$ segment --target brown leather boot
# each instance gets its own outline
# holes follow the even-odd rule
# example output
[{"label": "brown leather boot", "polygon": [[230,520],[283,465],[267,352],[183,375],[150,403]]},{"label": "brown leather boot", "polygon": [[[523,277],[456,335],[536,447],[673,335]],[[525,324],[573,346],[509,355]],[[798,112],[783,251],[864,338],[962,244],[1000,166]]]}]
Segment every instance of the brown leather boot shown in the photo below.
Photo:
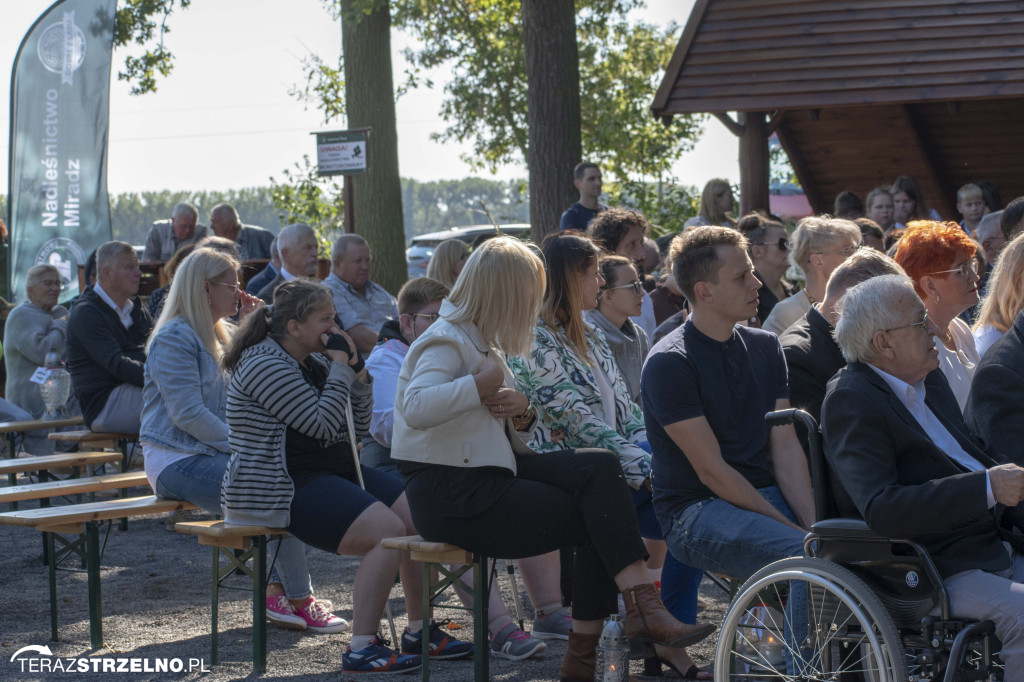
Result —
[{"label": "brown leather boot", "polygon": [[622,592],[626,608],[626,630],[628,639],[655,643],[675,648],[689,646],[705,638],[715,630],[715,626],[709,623],[684,624],[675,619],[667,610],[660,598],[658,591],[652,583],[638,585]]},{"label": "brown leather boot", "polygon": [[[600,634],[579,634],[570,630],[568,647],[563,659],[560,671],[560,682],[594,682],[596,675],[596,648],[600,638]],[[641,681],[629,675],[628,682],[639,682]]]},{"label": "brown leather boot", "polygon": [[593,682],[595,678],[596,648],[600,634],[580,634],[570,630],[567,650],[563,658],[560,671],[560,682]]}]

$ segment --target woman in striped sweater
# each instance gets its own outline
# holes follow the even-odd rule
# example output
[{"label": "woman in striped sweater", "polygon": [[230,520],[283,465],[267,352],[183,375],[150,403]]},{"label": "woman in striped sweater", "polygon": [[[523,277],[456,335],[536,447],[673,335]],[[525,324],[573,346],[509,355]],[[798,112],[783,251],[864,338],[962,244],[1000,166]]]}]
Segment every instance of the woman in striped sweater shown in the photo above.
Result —
[{"label": "woman in striped sweater", "polygon": [[[340,335],[352,349],[354,342],[337,327],[331,293],[323,286],[307,280],[294,280],[277,287],[273,304],[249,317],[232,340],[221,362],[233,374],[228,388],[227,417],[232,455],[221,491],[226,523],[284,527],[305,543],[332,553],[363,556],[353,587],[352,640],[342,659],[344,672],[398,672],[419,668],[421,657],[392,651],[375,634],[395,573],[400,571],[406,590],[410,627],[421,621],[421,576],[417,565],[399,553],[379,547],[383,538],[415,533],[400,480],[370,468],[362,469],[363,489],[351,451],[353,439],[367,435],[372,405],[371,380],[356,353],[326,347],[330,335]],[[442,659],[467,654],[472,648],[431,628],[432,655]],[[412,653],[420,650],[421,633],[405,631],[400,649]]]}]

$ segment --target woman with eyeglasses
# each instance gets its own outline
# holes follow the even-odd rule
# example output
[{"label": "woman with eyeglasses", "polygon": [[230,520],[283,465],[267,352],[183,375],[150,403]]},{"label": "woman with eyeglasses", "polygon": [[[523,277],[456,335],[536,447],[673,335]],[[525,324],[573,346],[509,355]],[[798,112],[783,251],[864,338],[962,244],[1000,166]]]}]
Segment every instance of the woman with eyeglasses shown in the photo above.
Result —
[{"label": "woman with eyeglasses", "polygon": [[[243,320],[264,304],[239,288],[237,259],[209,248],[198,248],[181,261],[147,346],[140,436],[147,477],[155,493],[162,498],[188,501],[213,514],[221,514],[221,483],[230,458],[226,412],[226,376],[219,367],[220,358],[236,327],[226,319],[237,314]],[[286,628],[325,633],[342,632],[348,623],[332,614],[330,602],[313,599],[303,544],[291,537],[282,542],[267,590],[267,615],[272,622]]]},{"label": "woman with eyeglasses", "polygon": [[639,314],[644,294],[643,284],[633,263],[627,258],[616,255],[607,255],[600,258],[599,268],[605,284],[600,288],[596,307],[585,310],[585,319],[603,333],[626,383],[631,400],[640,405],[640,377],[643,363],[651,347],[645,331],[629,319]]},{"label": "woman with eyeglasses", "polygon": [[[584,320],[584,313],[597,308],[599,297],[611,291],[622,298],[621,311],[612,314],[618,319],[625,314],[625,321],[617,326],[620,331],[627,322],[646,342],[646,334],[629,319],[640,299],[639,276],[627,257],[610,256],[609,266],[620,283],[610,290],[600,268],[600,250],[592,241],[579,234],[564,232],[551,235],[541,244],[548,280],[531,353],[508,360],[517,387],[537,410],[537,421],[527,445],[536,451],[548,454],[568,449],[598,448],[609,450],[618,457],[624,476],[633,491],[641,538],[663,543],[663,537],[654,513],[650,489],[650,451],[641,407],[634,401],[604,332]],[[658,649],[658,656],[680,671],[686,671],[694,664],[684,650]],[[682,585],[661,583],[666,606],[683,590]],[[689,589],[693,604],[691,623],[696,621],[696,594],[700,573]],[[656,571],[662,563],[655,553],[656,561],[647,568]],[[635,371],[639,393],[639,367]]]},{"label": "woman with eyeglasses", "polygon": [[469,255],[468,245],[460,239],[452,238],[438,244],[433,253],[427,269],[426,276],[445,285],[449,289],[454,285]]},{"label": "woman with eyeglasses", "polygon": [[852,221],[824,216],[814,216],[802,219],[790,237],[789,262],[800,269],[805,274],[805,285],[803,289],[777,304],[764,322],[762,328],[780,335],[791,325],[800,319],[810,308],[823,300],[829,276],[842,262],[860,247],[862,240],[860,228]]},{"label": "woman with eyeglasses", "polygon": [[784,277],[788,268],[789,236],[781,222],[761,212],[753,212],[743,217],[740,221],[737,229],[746,236],[749,244],[749,254],[755,269],[755,275],[762,285],[758,292],[759,300],[755,318],[751,318],[750,323],[762,326],[778,302],[795,294],[798,289]]},{"label": "woman with eyeglasses", "polygon": [[939,365],[957,398],[960,408],[964,409],[975,370],[980,359],[970,327],[958,316],[979,302],[979,287],[978,262],[975,255],[977,247],[957,223],[924,220],[911,222],[899,243],[894,258],[914,282],[917,293],[921,296],[932,324],[939,356]]}]

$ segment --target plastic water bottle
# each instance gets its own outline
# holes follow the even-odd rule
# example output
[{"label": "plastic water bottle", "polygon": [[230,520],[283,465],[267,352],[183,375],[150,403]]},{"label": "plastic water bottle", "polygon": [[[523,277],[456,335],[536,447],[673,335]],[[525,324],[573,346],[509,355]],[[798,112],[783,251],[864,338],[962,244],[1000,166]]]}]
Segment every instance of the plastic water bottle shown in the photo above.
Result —
[{"label": "plastic water bottle", "polygon": [[40,386],[40,392],[45,408],[43,419],[52,420],[66,416],[66,405],[70,394],[71,378],[64,366],[56,349],[51,349],[47,354],[44,361],[44,365],[48,372],[46,379]]},{"label": "plastic water bottle", "polygon": [[605,622],[597,646],[596,655],[595,678],[597,682],[627,682],[629,678],[629,647],[624,622],[618,614],[611,614]]}]

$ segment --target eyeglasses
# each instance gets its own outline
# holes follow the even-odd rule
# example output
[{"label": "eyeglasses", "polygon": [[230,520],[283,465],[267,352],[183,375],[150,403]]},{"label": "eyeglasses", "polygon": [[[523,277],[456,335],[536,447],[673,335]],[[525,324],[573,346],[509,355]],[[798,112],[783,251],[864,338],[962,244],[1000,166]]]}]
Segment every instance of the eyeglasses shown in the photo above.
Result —
[{"label": "eyeglasses", "polygon": [[757,245],[762,246],[776,246],[781,252],[787,252],[790,248],[790,244],[787,238],[781,237],[775,242],[751,242],[750,245],[753,246]]},{"label": "eyeglasses", "polygon": [[977,274],[979,267],[979,262],[976,256],[972,258],[959,266],[954,268],[941,271],[931,272],[927,274],[932,275],[954,273],[959,273],[963,279],[967,279],[970,273]]},{"label": "eyeglasses", "polygon": [[211,282],[212,284],[220,286],[228,287],[232,289],[237,293],[241,293],[244,291],[239,283],[214,282]]},{"label": "eyeglasses", "polygon": [[601,287],[602,290],[609,290],[629,288],[632,287],[637,295],[641,295],[643,292],[643,284],[639,281],[634,280],[628,283],[622,285]]},{"label": "eyeglasses", "polygon": [[440,319],[441,315],[438,313],[411,313],[410,316],[414,318],[417,317],[421,317],[429,319],[432,323]]},{"label": "eyeglasses", "polygon": [[925,312],[922,320],[918,322],[904,325],[893,328],[881,330],[888,333],[907,328],[916,327],[920,327],[922,330],[926,330],[929,320],[928,312]]}]

